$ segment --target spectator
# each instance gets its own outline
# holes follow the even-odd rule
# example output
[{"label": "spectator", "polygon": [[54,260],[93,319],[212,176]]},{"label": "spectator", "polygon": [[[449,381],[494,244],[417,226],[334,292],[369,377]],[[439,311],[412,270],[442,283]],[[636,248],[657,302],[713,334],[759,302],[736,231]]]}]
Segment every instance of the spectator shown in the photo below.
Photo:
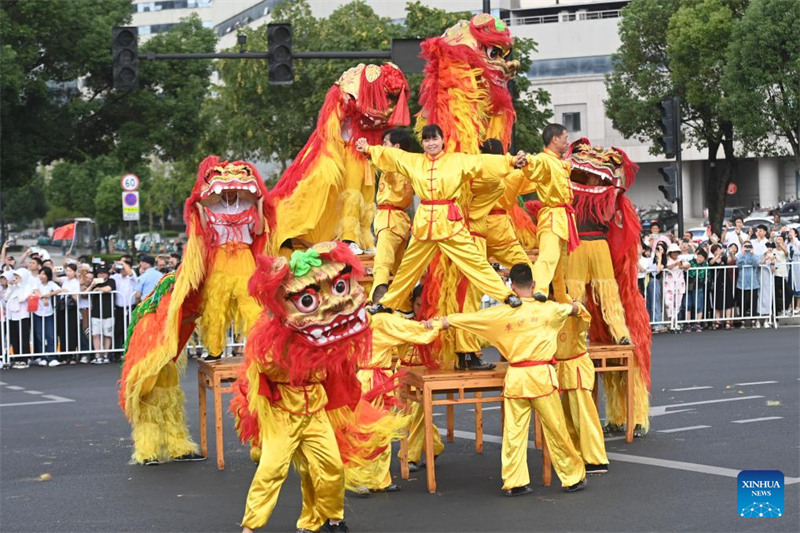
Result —
[{"label": "spectator", "polygon": [[[136,293],[138,282],[138,278],[134,272],[132,266],[132,262],[128,257],[124,256],[118,261],[113,264],[114,272],[110,277],[114,282],[116,290],[114,305],[114,340],[112,348],[116,350],[124,347],[127,330],[127,326],[129,322],[132,308],[136,303]],[[112,357],[115,361],[121,357],[121,352],[115,352]]]},{"label": "spectator", "polygon": [[[63,352],[77,352],[79,345],[79,340],[83,335],[79,324],[78,294],[81,290],[79,276],[79,267],[73,263],[68,263],[65,268],[65,278],[62,284],[62,291],[56,309],[58,316],[56,326],[58,342]],[[78,359],[77,354],[73,353],[64,357],[65,361],[72,365],[76,364]]]},{"label": "spectator", "polygon": [[54,316],[54,309],[55,301],[53,297],[61,292],[61,288],[53,281],[52,270],[46,266],[42,266],[38,277],[33,284],[33,293],[38,299],[38,308],[33,312],[34,354],[52,354],[38,357],[33,361],[41,366],[58,366],[62,364],[56,356]]},{"label": "spectator", "polygon": [[[8,320],[9,342],[14,355],[30,354],[30,320],[28,308],[28,297],[33,293],[28,279],[31,273],[25,268],[19,268],[15,271],[3,273],[9,284],[4,296]],[[19,369],[28,369],[28,358],[16,358],[12,368]]]},{"label": "spectator", "polygon": [[699,323],[693,325],[689,323],[686,324],[685,331],[689,332],[692,331],[699,332],[702,328],[699,320],[702,319],[705,307],[705,297],[707,284],[708,262],[707,264],[708,255],[706,251],[702,249],[697,251],[696,255],[688,262],[689,268],[687,278],[688,291],[686,301],[686,320],[691,323],[693,316]]},{"label": "spectator", "polygon": [[663,321],[662,293],[663,287],[663,271],[666,267],[667,253],[668,245],[663,241],[659,241],[656,246],[653,260],[649,268],[650,280],[646,287],[646,303],[651,322],[658,324],[653,329],[653,333],[662,333],[666,331],[665,327],[659,323]]},{"label": "spectator", "polygon": [[[756,309],[759,316],[769,316],[772,311],[774,294],[774,287],[773,274],[770,266],[762,262],[765,266],[759,269],[759,296]],[[766,225],[761,224],[756,227],[755,232],[755,238],[751,240],[753,247],[753,252],[760,262],[764,259],[768,249],[769,239],[768,240],[769,230]],[[769,319],[764,322],[765,327],[769,327]]]},{"label": "spectator", "polygon": [[667,251],[667,258],[665,271],[663,292],[664,300],[664,307],[668,318],[672,319],[676,318],[681,306],[682,300],[686,290],[686,285],[683,272],[681,271],[688,269],[688,262],[679,258],[681,251],[680,247],[675,244],[671,244]]},{"label": "spectator", "polygon": [[644,297],[645,295],[645,288],[647,276],[651,266],[653,263],[651,247],[646,245],[639,245],[640,256],[638,264],[637,281],[640,294]]},{"label": "spectator", "polygon": [[177,271],[177,270],[181,263],[181,254],[174,252],[169,254],[168,264],[169,262],[170,271]]},{"label": "spectator", "polygon": [[726,245],[736,244],[737,249],[741,247],[745,240],[750,240],[743,225],[743,219],[740,217],[736,217],[735,222],[735,227],[731,228],[727,224],[723,235],[723,239]]},{"label": "spectator", "polygon": [[34,286],[40,271],[43,265],[43,261],[37,256],[34,256],[29,258],[27,263],[30,276],[29,277],[28,282]]},{"label": "spectator", "polygon": [[113,304],[112,293],[115,289],[115,283],[109,276],[108,267],[104,265],[98,265],[95,270],[95,278],[87,289],[90,293],[91,330],[95,355],[92,364],[109,364],[109,352],[114,332]]},{"label": "spectator", "polygon": [[159,271],[154,268],[155,260],[152,256],[146,255],[141,255],[139,265],[139,276],[136,293],[136,301],[137,303],[149,295],[161,279],[162,275]]},{"label": "spectator", "polygon": [[[734,290],[735,284],[735,269],[731,266],[736,264],[735,252],[729,255],[720,244],[713,244],[710,249],[711,255],[708,262],[709,266],[710,287],[714,291],[708,296],[707,301],[713,309],[715,321],[711,329],[718,329],[722,324],[723,316],[728,319],[725,323],[725,329],[732,329],[731,319],[735,302]],[[732,244],[730,248],[737,248],[736,244]]]},{"label": "spectator", "polygon": [[[774,317],[785,316],[785,312],[788,305],[787,300],[791,290],[788,286],[788,259],[789,251],[785,243],[784,237],[780,234],[774,236],[774,243],[770,243],[770,248],[767,252],[772,254],[772,260],[771,269],[773,277],[774,287]],[[777,328],[777,319],[773,325]]]},{"label": "spectator", "polygon": [[[90,312],[90,300],[88,292],[94,281],[94,274],[89,263],[81,263],[79,268],[80,276],[80,284],[81,294],[78,299],[78,305],[81,321],[81,328],[87,340],[87,345],[81,347],[81,351],[90,350],[90,345],[88,341],[91,340],[90,325],[91,327]],[[80,357],[80,363],[85,364],[90,363],[90,357],[87,353]]]},{"label": "spectator", "polygon": [[760,283],[759,266],[760,259],[754,253],[754,247],[752,242],[748,241],[743,244],[742,253],[737,256],[737,300],[741,302],[741,312],[743,318],[751,318],[751,322],[752,327],[757,329],[761,326],[758,320],[752,320],[756,316],[757,310]]},{"label": "spectator", "polygon": [[161,255],[156,256],[156,262],[155,267],[162,275],[169,272],[168,267],[168,262],[167,257]]},{"label": "spectator", "polygon": [[14,257],[7,255],[7,249],[9,245],[9,241],[4,242],[1,250],[0,251],[0,271],[4,272],[9,270],[13,271],[16,267],[16,261]]},{"label": "spectator", "polygon": [[773,237],[780,234],[783,230],[784,226],[781,221],[781,216],[778,210],[774,210],[772,213],[773,221],[772,225],[769,228],[769,234]]},{"label": "spectator", "polygon": [[793,315],[800,314],[800,237],[796,228],[790,228],[788,232],[788,241],[787,246],[789,250],[789,255],[791,264],[789,272],[790,276],[790,280],[793,298]]},{"label": "spectator", "polygon": [[667,245],[671,244],[669,243],[669,237],[661,233],[661,228],[659,222],[653,222],[651,226],[651,232],[647,239],[646,245],[647,243],[651,248],[656,247],[658,242],[663,242]]}]

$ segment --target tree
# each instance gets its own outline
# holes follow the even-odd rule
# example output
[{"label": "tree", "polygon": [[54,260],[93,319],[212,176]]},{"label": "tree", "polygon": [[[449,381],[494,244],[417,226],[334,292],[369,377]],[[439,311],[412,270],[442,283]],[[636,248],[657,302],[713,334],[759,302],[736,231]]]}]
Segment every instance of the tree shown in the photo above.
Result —
[{"label": "tree", "polygon": [[800,41],[797,30],[800,25],[800,2],[793,0],[751,0],[741,20],[734,26],[730,45],[728,49],[728,62],[723,82],[728,98],[729,113],[744,151],[764,155],[782,155],[786,152],[776,140],[784,139],[788,144],[795,158],[796,169],[800,170],[800,80]]},{"label": "tree", "polygon": [[[658,103],[665,97],[676,95],[681,97],[682,133],[684,142],[700,149],[708,149],[708,177],[706,194],[712,228],[718,234],[721,229],[726,191],[736,163],[734,148],[734,130],[726,109],[722,80],[726,59],[726,45],[730,39],[735,17],[739,14],[740,2],[734,0],[724,3],[719,0],[634,0],[624,8],[619,28],[621,45],[614,55],[615,70],[605,78],[609,96],[605,103],[607,113],[616,128],[626,136],[652,140],[651,154],[661,150],[655,141],[660,136]],[[718,162],[717,153],[721,146],[725,158]]]},{"label": "tree", "polygon": [[122,218],[120,176],[106,175],[101,178],[97,187],[96,193],[93,204],[95,221],[101,229],[102,235],[107,235],[112,233],[121,226]]}]

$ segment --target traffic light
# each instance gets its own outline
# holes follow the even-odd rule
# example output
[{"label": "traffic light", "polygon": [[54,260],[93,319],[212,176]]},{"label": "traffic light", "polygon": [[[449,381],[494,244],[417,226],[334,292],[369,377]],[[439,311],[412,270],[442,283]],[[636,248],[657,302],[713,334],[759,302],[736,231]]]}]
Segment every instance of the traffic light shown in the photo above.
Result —
[{"label": "traffic light", "polygon": [[267,24],[269,61],[268,72],[268,80],[270,84],[292,84],[294,80],[292,49],[292,29],[291,24],[283,23]]},{"label": "traffic light", "polygon": [[667,201],[672,203],[678,200],[677,189],[677,166],[672,166],[658,168],[658,172],[660,173],[666,184],[667,185],[660,185],[658,188],[664,195]]},{"label": "traffic light", "polygon": [[672,97],[661,101],[659,105],[661,114],[660,125],[662,134],[658,139],[666,158],[675,158],[679,143],[677,128],[675,101]]},{"label": "traffic light", "polygon": [[112,33],[113,87],[116,89],[137,89],[139,86],[139,75],[138,70],[139,62],[138,39],[138,27],[113,27]]}]

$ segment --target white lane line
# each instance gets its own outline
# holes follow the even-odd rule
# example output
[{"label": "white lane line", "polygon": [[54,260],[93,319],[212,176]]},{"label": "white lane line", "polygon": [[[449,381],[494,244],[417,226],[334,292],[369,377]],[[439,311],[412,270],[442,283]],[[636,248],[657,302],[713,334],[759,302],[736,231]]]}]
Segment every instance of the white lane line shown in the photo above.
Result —
[{"label": "white lane line", "polygon": [[14,391],[24,390],[24,387],[12,385],[8,385],[6,388],[10,390],[16,390]]},{"label": "white lane line", "polygon": [[783,417],[779,416],[774,416],[770,417],[764,417],[752,419],[739,420],[735,420],[731,422],[741,424],[756,422],[774,420],[783,419]]},{"label": "white lane line", "polygon": [[4,382],[0,382],[0,386],[3,386],[7,384]]},{"label": "white lane line", "polygon": [[708,389],[714,388],[711,386],[696,386],[694,387],[678,388],[672,389],[668,389],[669,391],[676,392],[690,391]]},{"label": "white lane line", "polygon": [[778,381],[762,381],[758,382],[752,382],[736,383],[733,385],[740,386],[751,386],[755,385],[772,384],[778,383]]},{"label": "white lane line", "polygon": [[75,400],[58,396],[56,395],[43,395],[44,398],[47,398],[56,402],[74,402]]},{"label": "white lane line", "polygon": [[691,426],[687,427],[677,428],[662,430],[658,430],[659,433],[672,433],[702,429],[710,428],[712,426],[702,425],[695,426]]},{"label": "white lane line", "polygon": [[40,401],[20,402],[8,403],[4,403],[0,404],[0,407],[25,406],[30,405],[50,404],[59,403],[65,403],[74,402],[75,400],[54,395],[43,395],[42,398],[48,398],[48,400]]},{"label": "white lane line", "polygon": [[35,395],[40,395],[44,394],[43,392],[34,390],[24,390],[23,392],[28,394]]},{"label": "white lane line", "polygon": [[689,406],[710,404],[744,400],[764,398],[764,396],[756,395],[751,396],[743,396],[710,400],[699,401],[695,402],[687,402],[661,406],[651,406],[650,411],[650,416],[660,416],[668,414],[672,414],[672,412],[667,412],[667,409],[672,408]]},{"label": "white lane line", "polygon": [[[612,452],[607,453],[608,458],[615,461],[633,463],[672,469],[709,474],[732,478],[737,478],[741,470],[738,470],[707,465],[639,456],[625,454]],[[475,433],[458,430],[454,430],[454,437],[469,440],[475,440]],[[484,442],[501,444],[503,439],[499,436],[484,434],[483,437]],[[800,476],[796,478],[785,476],[784,481],[784,485],[800,484]],[[534,449],[534,445],[533,441],[528,441],[528,449]],[[446,430],[439,429],[441,435],[446,435]]]}]

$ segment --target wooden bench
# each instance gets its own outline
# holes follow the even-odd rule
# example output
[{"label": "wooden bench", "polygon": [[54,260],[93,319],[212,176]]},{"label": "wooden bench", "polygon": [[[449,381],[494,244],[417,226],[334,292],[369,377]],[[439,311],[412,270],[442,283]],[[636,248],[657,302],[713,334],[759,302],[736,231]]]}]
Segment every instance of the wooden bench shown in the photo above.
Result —
[{"label": "wooden bench", "polygon": [[225,466],[224,456],[223,419],[223,408],[222,395],[234,391],[233,385],[239,375],[244,359],[243,355],[211,361],[198,360],[198,390],[201,450],[202,455],[208,456],[207,415],[206,394],[207,390],[211,391],[214,401],[214,412],[216,447],[217,465],[219,470],[223,470]]},{"label": "wooden bench", "polygon": [[633,345],[622,345],[593,343],[588,346],[589,355],[595,366],[596,379],[592,395],[596,405],[598,404],[598,390],[599,374],[610,372],[624,372],[626,387],[626,430],[625,441],[629,443],[633,442],[634,434],[634,392],[631,375],[635,371],[639,371],[635,368]]}]

